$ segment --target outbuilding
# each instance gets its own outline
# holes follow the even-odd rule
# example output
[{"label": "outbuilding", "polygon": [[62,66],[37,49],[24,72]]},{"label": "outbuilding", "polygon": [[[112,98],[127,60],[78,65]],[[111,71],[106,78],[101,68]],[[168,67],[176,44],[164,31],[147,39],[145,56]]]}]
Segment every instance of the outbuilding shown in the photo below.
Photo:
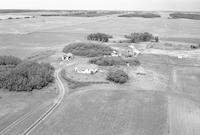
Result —
[{"label": "outbuilding", "polygon": [[85,74],[94,74],[98,72],[98,66],[93,64],[79,64],[81,65],[76,65],[75,68],[75,72]]},{"label": "outbuilding", "polygon": [[74,57],[72,53],[68,53],[62,56],[62,60],[70,60],[74,58],[72,57]]}]

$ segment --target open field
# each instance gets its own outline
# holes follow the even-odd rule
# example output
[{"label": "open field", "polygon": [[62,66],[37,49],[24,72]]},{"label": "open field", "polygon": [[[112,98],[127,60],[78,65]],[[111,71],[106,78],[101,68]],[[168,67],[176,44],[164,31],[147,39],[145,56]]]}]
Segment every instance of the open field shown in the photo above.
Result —
[{"label": "open field", "polygon": [[[123,134],[130,135],[136,134],[145,135],[163,135],[166,133],[167,121],[167,105],[167,101],[165,97],[157,93],[147,92],[143,92],[120,90],[115,91],[97,90],[93,90],[95,91],[90,91],[73,94],[68,97],[62,107],[53,115],[51,119],[43,123],[42,126],[37,130],[36,134],[41,134],[46,135],[50,133],[53,135],[57,134],[58,135],[64,134],[69,135],[91,135],[95,134],[100,135],[106,134],[115,135],[119,135]],[[40,128],[42,127],[48,129],[44,131]]]},{"label": "open field", "polygon": [[57,95],[56,90],[57,89],[55,85],[53,85],[48,87],[47,87],[40,91],[34,91],[30,93],[24,92],[12,92],[1,90],[0,91],[0,130],[1,130],[11,123],[9,122],[11,122],[17,119],[27,113],[34,110],[42,105],[48,105],[49,101],[51,101]]},{"label": "open field", "polygon": [[[114,15],[108,18],[104,17],[91,18],[71,17],[38,17],[29,19],[17,20],[8,20],[0,21],[0,29],[1,33],[0,38],[0,43],[1,51],[0,55],[16,53],[18,57],[21,54],[16,52],[30,52],[35,50],[28,48],[26,51],[25,47],[45,47],[44,49],[57,45],[63,45],[71,41],[78,40],[82,40],[86,39],[86,35],[91,32],[105,32],[111,34],[122,35],[127,34],[131,32],[141,32],[146,31],[158,34],[162,37],[167,38],[168,41],[172,39],[167,37],[176,37],[183,38],[187,36],[187,38],[195,38],[197,42],[200,29],[198,21],[186,20],[168,20],[164,18],[155,19],[151,20],[128,18],[129,19],[119,18]],[[17,46],[18,51],[14,51],[16,47]],[[143,25],[141,28],[141,21]]]},{"label": "open field", "polygon": [[196,95],[200,96],[200,89],[199,91],[200,85],[199,83],[200,79],[200,72],[199,67],[195,67],[191,68],[187,67],[183,68],[179,67],[180,68],[175,68],[173,74],[174,85],[176,89],[184,93],[186,93],[190,95]]},{"label": "open field", "polygon": [[[86,39],[87,34],[97,32],[103,32],[114,35],[118,36],[122,36],[129,33],[134,32],[148,32],[159,35],[162,39],[172,41],[176,41],[197,43],[200,41],[199,37],[200,33],[200,28],[199,21],[191,20],[181,20],[162,18],[151,19],[139,18],[120,18],[115,15],[112,15],[108,17],[91,17],[93,18],[85,17],[43,17],[37,16],[36,18],[13,20],[4,20],[0,21],[0,55],[15,53],[17,56],[26,57],[29,55],[28,54],[23,56],[17,52],[25,52],[30,54],[36,49],[29,49],[31,48],[44,47],[44,49],[48,49],[55,46],[59,46],[63,47],[67,43],[73,41]],[[16,49],[16,45],[18,51],[13,51]],[[31,16],[34,13],[30,13]]]},{"label": "open field", "polygon": [[169,104],[169,128],[170,126],[169,135],[199,135],[200,131],[200,113],[199,102],[198,104],[194,102],[187,99],[180,98],[172,96],[171,98],[170,96],[168,100]]}]

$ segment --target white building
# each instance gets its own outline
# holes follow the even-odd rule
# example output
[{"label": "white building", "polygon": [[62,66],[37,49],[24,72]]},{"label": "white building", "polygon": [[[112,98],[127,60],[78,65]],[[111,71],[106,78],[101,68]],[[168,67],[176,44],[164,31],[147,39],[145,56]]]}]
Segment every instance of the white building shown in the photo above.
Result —
[{"label": "white building", "polygon": [[139,51],[139,50],[135,48],[136,47],[132,45],[128,46],[131,48],[134,56],[137,57],[140,53],[141,55],[141,51]]},{"label": "white building", "polygon": [[113,51],[111,54],[112,57],[118,57],[119,55],[117,51]]},{"label": "white building", "polygon": [[82,64],[80,65],[76,65],[75,68],[75,72],[85,74],[94,74],[98,72],[98,66],[93,64]]}]

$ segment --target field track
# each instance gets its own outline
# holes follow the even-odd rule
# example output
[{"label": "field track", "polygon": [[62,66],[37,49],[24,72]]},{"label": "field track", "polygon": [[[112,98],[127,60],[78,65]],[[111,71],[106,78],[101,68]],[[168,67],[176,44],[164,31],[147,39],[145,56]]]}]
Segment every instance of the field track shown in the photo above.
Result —
[{"label": "field track", "polygon": [[59,73],[60,73],[61,69],[59,69],[55,71],[56,79],[59,89],[59,95],[53,102],[48,105],[44,106],[44,105],[37,108],[37,109],[30,112],[24,115],[18,119],[14,121],[6,127],[4,128],[0,131],[0,135],[27,135],[29,134],[43,121],[59,106],[62,101],[65,94],[65,89],[61,81]]}]

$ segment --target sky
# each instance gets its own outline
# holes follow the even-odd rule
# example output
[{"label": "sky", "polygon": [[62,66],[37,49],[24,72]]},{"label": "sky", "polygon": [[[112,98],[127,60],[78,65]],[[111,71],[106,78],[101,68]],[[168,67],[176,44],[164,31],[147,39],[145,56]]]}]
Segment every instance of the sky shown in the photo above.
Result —
[{"label": "sky", "polygon": [[0,9],[67,9],[72,10],[70,9],[77,10],[147,10],[145,11],[161,10],[170,11],[168,10],[183,11],[200,11],[200,0],[0,0]]}]

